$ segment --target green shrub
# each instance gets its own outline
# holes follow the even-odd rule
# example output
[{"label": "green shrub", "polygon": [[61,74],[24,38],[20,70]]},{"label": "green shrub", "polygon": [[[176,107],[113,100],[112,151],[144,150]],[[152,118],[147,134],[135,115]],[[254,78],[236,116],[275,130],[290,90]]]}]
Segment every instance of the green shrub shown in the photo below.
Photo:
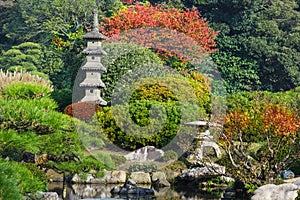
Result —
[{"label": "green shrub", "polygon": [[70,104],[72,103],[72,90],[67,88],[59,89],[55,88],[51,94],[51,97],[57,102],[59,110],[63,112],[66,107]]},{"label": "green shrub", "polygon": [[21,193],[21,189],[19,185],[14,176],[15,174],[14,175],[15,172],[10,163],[1,161],[0,164],[0,170],[1,174],[0,179],[0,199],[11,200],[19,200],[23,199],[23,195]]},{"label": "green shrub", "polygon": [[4,99],[0,101],[0,127],[3,129],[13,129],[19,132],[29,131],[33,131],[39,134],[48,134],[53,132],[57,130],[69,131],[71,128],[71,121],[68,116],[53,110],[57,106],[53,100],[46,98],[40,99],[22,99],[13,101]]},{"label": "green shrub", "polygon": [[78,173],[78,174],[87,173],[91,171],[92,170],[100,171],[107,167],[98,159],[93,156],[89,155],[91,156],[84,156],[78,161],[58,162],[49,161],[47,164],[48,167],[53,168],[53,167],[57,169],[62,172],[68,172],[73,174]]},{"label": "green shrub", "polygon": [[106,168],[110,168],[111,169],[115,167],[115,164],[112,159],[111,156],[105,153],[101,152],[97,152],[94,156],[95,158],[105,165]]},{"label": "green shrub", "polygon": [[178,156],[176,152],[172,150],[167,150],[169,151],[164,152],[164,154],[162,158],[163,161],[166,162],[172,160],[177,160],[178,158]]},{"label": "green shrub", "polygon": [[252,92],[241,92],[233,94],[227,96],[227,101],[228,111],[233,111],[241,108],[242,109],[249,109],[254,108],[257,106],[263,106],[267,102],[271,102],[277,104],[282,104],[287,106],[288,107],[298,110],[300,109],[300,87],[298,87],[289,91],[273,93],[264,91]]},{"label": "green shrub", "polygon": [[20,134],[13,130],[0,130],[0,156],[4,158],[9,157],[9,159],[17,161],[21,161],[22,159],[23,152],[29,152],[34,154],[40,152],[40,148],[42,145],[43,141],[39,140],[39,138],[34,134],[36,133],[24,132]]},{"label": "green shrub", "polygon": [[118,105],[111,107],[107,107],[99,111],[96,116],[98,122],[103,134],[111,141],[115,144],[123,148],[132,150],[149,145],[161,148],[169,143],[181,129],[180,124],[198,119],[198,107],[195,105],[181,104],[174,102],[169,102],[165,103],[145,100],[141,100],[130,104]]},{"label": "green shrub", "polygon": [[51,134],[38,136],[40,137],[39,138],[42,142],[40,148],[42,152],[46,152],[54,156],[58,159],[63,159],[64,157],[76,155],[81,155],[82,153],[83,147],[80,139],[76,133],[77,132],[62,132],[58,131]]},{"label": "green shrub", "polygon": [[101,78],[106,85],[106,89],[102,91],[102,95],[108,100],[110,100],[114,89],[117,83],[122,76],[129,70],[137,68],[142,66],[146,66],[150,67],[152,65],[162,65],[162,62],[158,56],[150,50],[146,48],[134,44],[122,43],[103,43],[103,47],[108,54],[102,58],[103,67],[104,65],[107,69],[107,72],[103,74]]},{"label": "green shrub", "polygon": [[[194,75],[186,74],[186,77],[178,74],[168,75],[162,77],[152,78],[144,78],[135,83],[134,88],[129,88],[134,90],[130,97],[130,103],[138,100],[148,100],[161,102],[176,101],[193,104],[197,104],[199,108],[199,118],[207,118],[209,113],[211,112],[210,97],[210,93],[209,89],[206,84],[203,75],[198,77],[196,73],[190,73]],[[117,96],[123,96],[127,96],[125,94]],[[122,102],[119,98],[118,102]]]},{"label": "green shrub", "polygon": [[157,166],[152,164],[146,165],[141,165],[137,164],[135,165],[131,165],[128,170],[131,174],[131,172],[143,171],[147,173],[157,171]]},{"label": "green shrub", "polygon": [[16,82],[17,83],[12,83],[8,85],[5,86],[2,90],[2,95],[4,95],[8,97],[8,98],[19,99],[29,99],[45,97],[46,96],[47,98],[50,94],[52,90],[52,89],[47,86],[41,85],[36,83]]},{"label": "green shrub", "polygon": [[32,165],[13,162],[3,161],[5,160],[0,160],[0,174],[1,172],[0,181],[0,198],[9,200],[22,199],[22,195],[28,192],[44,191],[46,188],[47,181],[44,176],[43,177],[37,168]]}]

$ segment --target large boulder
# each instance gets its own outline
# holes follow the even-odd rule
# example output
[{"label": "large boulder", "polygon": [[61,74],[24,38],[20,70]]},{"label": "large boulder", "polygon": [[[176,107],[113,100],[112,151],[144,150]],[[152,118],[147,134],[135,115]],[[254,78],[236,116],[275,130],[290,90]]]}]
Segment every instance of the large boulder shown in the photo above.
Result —
[{"label": "large boulder", "polygon": [[153,172],[152,175],[152,184],[157,182],[158,183],[154,186],[163,187],[169,187],[171,186],[169,182],[167,180],[166,176],[164,172]]},{"label": "large boulder", "polygon": [[141,172],[132,172],[130,176],[130,177],[135,183],[140,184],[151,184],[151,178],[149,173]]},{"label": "large boulder", "polygon": [[210,164],[208,165],[203,167],[199,167],[190,169],[183,171],[183,173],[178,176],[178,180],[185,181],[192,181],[198,179],[210,177],[218,175],[222,175],[225,174],[225,168],[226,167],[215,164]]},{"label": "large boulder", "polygon": [[281,172],[280,175],[282,179],[292,179],[296,176],[295,175],[291,170],[285,170]]},{"label": "large boulder", "polygon": [[59,173],[55,171],[52,169],[48,169],[46,172],[46,176],[49,181],[52,182],[62,182],[64,181],[64,177],[63,173]]},{"label": "large boulder", "polygon": [[105,174],[105,179],[106,183],[110,183],[108,184],[115,183],[125,183],[126,179],[126,172],[124,171],[111,171],[113,172],[109,172]]},{"label": "large boulder", "polygon": [[288,184],[284,184],[278,185],[270,184],[264,185],[260,187],[256,190],[255,189],[254,194],[251,199],[252,200],[292,200],[296,199],[297,195],[298,195],[298,191],[300,188],[300,186],[294,185],[296,184],[286,183]]},{"label": "large boulder", "polygon": [[156,160],[161,159],[164,154],[164,151],[156,148],[153,146],[148,146],[141,148],[134,151],[124,156],[128,161],[137,161],[139,162],[152,161]]}]

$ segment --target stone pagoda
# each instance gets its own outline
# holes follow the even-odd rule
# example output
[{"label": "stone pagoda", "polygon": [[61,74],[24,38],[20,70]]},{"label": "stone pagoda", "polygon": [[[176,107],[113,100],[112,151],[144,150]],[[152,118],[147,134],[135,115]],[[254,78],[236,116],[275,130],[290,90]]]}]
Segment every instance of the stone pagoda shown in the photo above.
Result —
[{"label": "stone pagoda", "polygon": [[87,48],[83,50],[83,53],[87,55],[86,62],[80,67],[85,73],[85,77],[84,81],[79,84],[79,86],[85,89],[85,96],[81,100],[81,102],[92,102],[101,105],[105,105],[108,103],[101,98],[100,89],[105,87],[105,85],[101,79],[101,73],[106,72],[106,68],[101,64],[101,56],[106,55],[106,52],[102,48],[100,43],[104,40],[108,38],[100,33],[98,27],[98,14],[97,10],[93,10],[93,29],[82,37],[87,40]]}]

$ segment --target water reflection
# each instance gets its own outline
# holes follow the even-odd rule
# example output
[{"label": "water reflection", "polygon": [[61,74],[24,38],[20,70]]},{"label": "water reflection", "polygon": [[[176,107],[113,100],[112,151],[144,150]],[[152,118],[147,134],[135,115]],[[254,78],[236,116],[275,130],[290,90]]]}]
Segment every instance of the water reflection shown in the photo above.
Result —
[{"label": "water reflection", "polygon": [[[175,200],[204,200],[208,199],[213,200],[218,200],[222,199],[223,195],[223,191],[219,191],[215,193],[209,193],[191,188],[183,187],[184,190],[178,189],[175,190],[170,188],[160,188],[155,190],[155,197],[151,196],[144,198],[139,198],[132,196],[126,196],[128,197],[120,196],[113,196],[110,192],[113,187],[121,184],[107,184],[109,185],[101,184],[73,184],[67,186],[67,190],[66,199],[69,200],[77,200],[87,198],[117,198],[130,200],[139,199],[147,199],[166,200],[170,199]],[[63,183],[50,183],[48,187],[50,192],[57,192],[61,198],[62,197],[63,189]],[[144,185],[138,185],[141,187],[145,187],[150,188],[150,186]]]}]

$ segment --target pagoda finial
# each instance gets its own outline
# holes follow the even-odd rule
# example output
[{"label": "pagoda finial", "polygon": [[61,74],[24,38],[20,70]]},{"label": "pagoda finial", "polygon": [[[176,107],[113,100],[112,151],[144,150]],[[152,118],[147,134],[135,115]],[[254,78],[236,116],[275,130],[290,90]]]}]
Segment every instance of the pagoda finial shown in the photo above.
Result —
[{"label": "pagoda finial", "polygon": [[98,17],[98,12],[95,8],[92,12],[93,12],[93,31],[99,32],[99,28]]}]

